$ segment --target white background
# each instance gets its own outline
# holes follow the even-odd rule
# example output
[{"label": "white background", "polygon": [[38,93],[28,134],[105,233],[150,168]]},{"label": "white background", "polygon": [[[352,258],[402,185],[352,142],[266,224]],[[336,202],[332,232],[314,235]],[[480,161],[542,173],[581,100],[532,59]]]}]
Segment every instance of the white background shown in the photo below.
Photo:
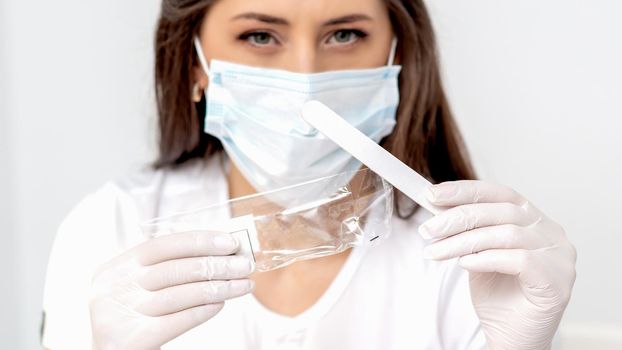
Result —
[{"label": "white background", "polygon": [[[437,27],[448,94],[480,177],[512,185],[564,226],[579,252],[578,276],[572,300],[561,328],[561,342],[564,349],[622,347],[622,264],[619,258],[622,245],[621,200],[622,196],[622,52],[622,2],[613,0],[569,1],[489,1],[428,0]],[[2,231],[0,250],[0,349],[37,349],[41,302],[46,263],[57,225],[79,199],[108,180],[153,157],[155,147],[152,81],[152,38],[159,2],[143,0],[125,1],[41,1],[0,0],[0,220]]]}]

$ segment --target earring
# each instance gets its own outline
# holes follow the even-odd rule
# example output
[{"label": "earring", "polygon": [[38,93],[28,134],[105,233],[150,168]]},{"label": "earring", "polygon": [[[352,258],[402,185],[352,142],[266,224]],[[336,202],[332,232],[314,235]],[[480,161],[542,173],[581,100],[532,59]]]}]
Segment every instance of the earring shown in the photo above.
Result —
[{"label": "earring", "polygon": [[200,102],[202,97],[201,90],[198,83],[196,83],[193,85],[192,92],[192,100],[197,103]]}]

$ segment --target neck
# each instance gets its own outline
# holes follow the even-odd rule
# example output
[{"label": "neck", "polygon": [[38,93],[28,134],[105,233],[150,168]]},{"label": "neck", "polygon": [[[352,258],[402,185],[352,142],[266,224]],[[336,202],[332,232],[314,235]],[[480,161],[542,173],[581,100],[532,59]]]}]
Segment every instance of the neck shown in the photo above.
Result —
[{"label": "neck", "polygon": [[229,198],[232,199],[240,197],[257,193],[257,192],[242,174],[232,161],[230,164],[230,170],[227,176],[228,184]]}]

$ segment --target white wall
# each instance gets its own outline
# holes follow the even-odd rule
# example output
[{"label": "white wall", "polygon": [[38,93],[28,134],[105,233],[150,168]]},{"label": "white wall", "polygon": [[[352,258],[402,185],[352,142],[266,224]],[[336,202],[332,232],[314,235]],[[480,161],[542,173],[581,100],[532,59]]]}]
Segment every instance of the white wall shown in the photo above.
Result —
[{"label": "white wall", "polygon": [[[0,166],[0,224],[2,228],[0,250],[0,275],[2,279],[0,290],[0,334],[0,348],[5,348],[2,339],[7,339],[17,332],[19,321],[14,318],[18,315],[17,305],[14,301],[17,294],[14,286],[16,281],[15,268],[16,264],[14,251],[16,235],[13,228],[13,213],[10,199],[14,198],[12,194],[12,175],[7,168]],[[7,95],[10,83],[6,78],[8,70],[6,56],[2,54],[8,49],[4,37],[7,32],[5,3],[0,1],[0,164],[8,164],[10,155],[9,148],[11,144],[9,137],[9,121],[7,117],[9,110],[9,99]]]},{"label": "white wall", "polygon": [[[7,86],[9,104],[2,103],[1,147],[8,146],[8,162],[1,162],[2,190],[11,190],[7,197],[2,197],[2,207],[9,206],[13,227],[3,234],[2,254],[14,252],[13,263],[18,269],[3,268],[2,293],[15,293],[9,298],[0,300],[3,318],[5,308],[17,307],[16,332],[2,326],[1,349],[39,349],[38,338],[43,284],[47,259],[56,228],[62,219],[81,197],[140,161],[151,160],[153,122],[152,93],[152,54],[153,30],[159,6],[158,1],[85,1],[81,0],[35,1],[2,0],[0,43],[3,74],[0,83]],[[14,183],[5,187],[5,175]]]},{"label": "white wall", "polygon": [[[552,217],[563,223],[579,251],[578,276],[574,295],[563,325],[564,343],[597,345],[591,337],[602,339],[599,348],[622,332],[622,305],[617,297],[622,294],[622,265],[617,258],[622,241],[622,226],[616,218],[622,191],[622,136],[621,42],[622,24],[615,16],[622,12],[622,3],[613,0],[571,1],[486,1],[428,0],[438,28],[448,90],[460,125],[481,177],[515,186]],[[37,349],[44,269],[56,226],[73,205],[88,192],[136,163],[152,158],[153,113],[151,104],[152,32],[159,1],[42,1],[4,0],[0,4],[0,220],[4,230],[0,247],[0,272],[3,276],[0,291],[0,349]]]},{"label": "white wall", "polygon": [[511,185],[523,193],[546,213],[564,225],[570,238],[578,248],[577,279],[572,300],[562,325],[563,343],[567,349],[584,349],[588,343],[595,348],[622,348],[622,264],[619,259],[622,242],[622,224],[619,219],[622,193],[622,23],[619,19],[622,3],[614,0],[568,1],[508,1],[488,0],[466,1],[429,1],[437,25],[447,84],[452,104],[481,178]]}]

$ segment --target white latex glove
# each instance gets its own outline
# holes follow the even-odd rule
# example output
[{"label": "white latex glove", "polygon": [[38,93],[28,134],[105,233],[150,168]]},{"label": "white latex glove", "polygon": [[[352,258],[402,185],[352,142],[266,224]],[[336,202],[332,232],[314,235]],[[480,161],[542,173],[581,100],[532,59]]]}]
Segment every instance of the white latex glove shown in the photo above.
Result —
[{"label": "white latex glove", "polygon": [[247,277],[255,267],[248,257],[231,255],[239,249],[239,242],[231,234],[210,232],[176,233],[154,239],[137,246],[118,256],[100,268],[93,278],[90,307],[94,349],[158,349],[167,342],[208,320],[221,310],[225,300],[243,295],[252,291],[254,284]]},{"label": "white latex glove", "polygon": [[430,187],[429,201],[439,206],[451,208],[425,222],[419,230],[423,237],[434,240],[424,251],[426,258],[437,260],[458,258],[459,265],[469,271],[471,296],[473,304],[488,342],[490,349],[548,349],[570,298],[575,278],[576,250],[568,240],[562,227],[548,218],[515,191],[506,187],[479,181],[456,181],[444,183]]}]

